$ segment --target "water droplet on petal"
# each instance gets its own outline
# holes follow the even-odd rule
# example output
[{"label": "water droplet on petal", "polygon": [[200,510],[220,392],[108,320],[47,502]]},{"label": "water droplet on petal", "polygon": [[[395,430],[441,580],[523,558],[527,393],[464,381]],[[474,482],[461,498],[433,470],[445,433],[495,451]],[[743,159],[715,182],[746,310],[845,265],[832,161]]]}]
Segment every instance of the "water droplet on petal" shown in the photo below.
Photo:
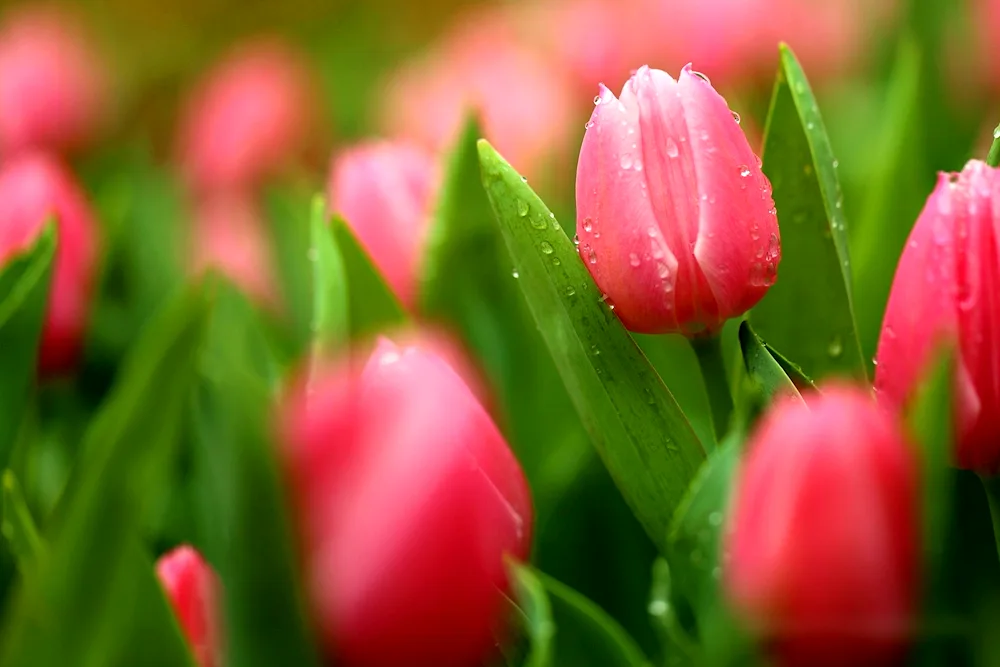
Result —
[{"label": "water droplet on petal", "polygon": [[739,172],[741,177],[745,178],[750,176],[751,172],[747,165],[740,165],[740,170]]},{"label": "water droplet on petal", "polygon": [[668,137],[666,143],[666,154],[671,158],[676,158],[679,152],[677,145],[672,138]]},{"label": "water droplet on petal", "polygon": [[626,153],[621,155],[620,160],[620,165],[622,169],[631,169],[633,163],[633,159],[630,153]]},{"label": "water droplet on petal", "polygon": [[641,261],[637,254],[633,252],[634,253],[630,253],[630,264],[632,267],[636,267],[640,266]]},{"label": "water droplet on petal", "polygon": [[708,84],[711,85],[711,82],[708,77],[704,74],[700,72],[691,70],[691,74],[701,79]]},{"label": "water droplet on petal", "polygon": [[583,229],[587,232],[591,232],[593,227],[592,223],[592,219],[589,217],[585,217],[583,223]]},{"label": "water droplet on petal", "polygon": [[601,99],[600,95],[598,95],[594,97],[594,102],[595,106],[598,105],[600,105],[601,101]]}]

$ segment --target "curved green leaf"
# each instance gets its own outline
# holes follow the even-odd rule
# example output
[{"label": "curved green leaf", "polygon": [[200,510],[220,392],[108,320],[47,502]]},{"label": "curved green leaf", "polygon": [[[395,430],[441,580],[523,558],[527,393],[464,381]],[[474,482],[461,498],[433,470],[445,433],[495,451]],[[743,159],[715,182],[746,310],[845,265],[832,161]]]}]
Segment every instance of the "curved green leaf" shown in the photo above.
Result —
[{"label": "curved green leaf", "polygon": [[309,257],[313,265],[313,290],[312,331],[314,348],[321,353],[335,348],[349,339],[349,303],[347,279],[343,260],[333,239],[332,232],[326,220],[326,204],[322,197],[317,197],[313,200],[310,232],[311,236]]},{"label": "curved green leaf", "polygon": [[763,342],[754,332],[748,322],[744,321],[740,326],[739,338],[746,370],[750,377],[761,391],[766,399],[770,401],[777,395],[793,396],[802,400],[798,390],[779,363],[766,348]]},{"label": "curved green leaf", "polygon": [[30,250],[8,262],[0,275],[0,366],[3,370],[0,374],[0,467],[6,466],[27,406],[31,388],[37,374],[37,353],[48,300],[49,287],[56,244],[56,227],[50,222]]},{"label": "curved green leaf", "polygon": [[852,302],[850,264],[841,194],[834,159],[817,105],[801,67],[788,47],[781,48],[781,63],[774,90],[765,133],[763,169],[770,180],[781,226],[782,257],[777,281],[751,313],[751,320],[761,335],[783,355],[799,364],[809,377],[819,379],[832,374],[848,375],[865,380],[866,367],[859,343]]},{"label": "curved green leaf", "polygon": [[526,300],[578,412],[604,462],[627,502],[656,544],[664,549],[669,520],[706,453],[680,408],[597,289],[571,243],[548,208],[505,160],[485,141],[478,142],[483,181],[517,271]]},{"label": "curved green leaf", "polygon": [[2,523],[0,527],[14,557],[19,570],[23,573],[29,572],[36,567],[45,550],[45,546],[39,534],[15,476],[10,470],[5,470],[2,477],[3,497]]}]

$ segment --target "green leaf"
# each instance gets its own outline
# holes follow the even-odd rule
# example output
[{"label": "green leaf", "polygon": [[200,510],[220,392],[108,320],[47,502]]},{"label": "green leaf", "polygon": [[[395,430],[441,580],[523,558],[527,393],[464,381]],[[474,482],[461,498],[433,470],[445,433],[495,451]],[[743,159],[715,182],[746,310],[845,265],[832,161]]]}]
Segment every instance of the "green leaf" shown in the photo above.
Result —
[{"label": "green leaf", "polygon": [[478,142],[483,181],[506,242],[519,273],[519,283],[575,407],[618,488],[655,543],[664,549],[668,525],[685,489],[706,454],[681,409],[596,288],[572,244],[546,206],[505,160],[485,141]]},{"label": "green leaf", "polygon": [[722,536],[733,478],[739,461],[744,435],[740,429],[735,429],[708,459],[688,490],[683,503],[678,509],[671,526],[667,556],[673,581],[694,610],[699,638],[706,665],[754,664],[752,648],[727,609],[721,585],[722,551]]},{"label": "green leaf", "polygon": [[0,366],[3,370],[0,374],[0,467],[8,465],[12,449],[25,413],[37,371],[37,353],[48,300],[49,285],[56,242],[55,224],[49,223],[31,249],[8,262],[0,274]]},{"label": "green leaf", "polygon": [[295,351],[302,351],[312,339],[314,296],[313,283],[315,267],[308,261],[311,244],[311,216],[316,215],[313,191],[305,192],[302,188],[276,187],[266,191],[265,202],[269,223],[270,249],[276,265],[281,286],[282,300],[287,305]]},{"label": "green leaf", "polygon": [[520,608],[525,613],[533,646],[525,665],[532,667],[571,665],[582,667],[649,667],[650,663],[633,640],[618,623],[592,602],[563,584],[527,565],[510,561],[509,566]]},{"label": "green leaf", "polygon": [[348,320],[352,337],[356,339],[370,336],[383,330],[401,325],[406,322],[406,313],[396,296],[386,283],[369,255],[359,242],[346,222],[335,215],[330,224],[335,245],[341,256],[349,290]]},{"label": "green leaf", "polygon": [[[138,608],[137,578],[152,578],[152,569],[144,568],[137,572],[129,555],[145,510],[170,481],[164,471],[171,470],[182,415],[188,399],[207,314],[207,301],[199,291],[189,291],[169,305],[144,332],[124,361],[114,387],[87,431],[77,461],[45,535],[52,549],[33,576],[27,577],[7,608],[0,645],[0,663],[38,666],[107,664],[109,656],[125,655],[131,637],[121,629],[135,623],[147,625]],[[141,664],[191,664],[187,649],[172,625],[158,631],[144,648],[150,657]]]},{"label": "green leaf", "polygon": [[769,402],[778,395],[792,396],[802,400],[798,390],[779,363],[768,350],[761,339],[754,332],[748,322],[744,321],[740,326],[739,335],[746,370],[750,377]]},{"label": "green leaf", "polygon": [[657,632],[663,651],[662,664],[666,667],[672,667],[692,664],[700,654],[699,648],[686,633],[682,626],[675,609],[674,594],[669,565],[665,559],[660,556],[653,564],[653,584],[651,588],[648,609],[651,624]]},{"label": "green leaf", "polygon": [[927,158],[921,140],[923,113],[921,103],[921,55],[913,39],[903,39],[900,44],[886,99],[879,144],[869,150],[875,159],[872,171],[866,179],[867,189],[861,213],[852,230],[852,252],[855,281],[859,288],[854,291],[855,308],[862,347],[866,360],[874,355],[883,315],[898,259],[911,229],[933,183],[933,171],[927,167]]},{"label": "green leaf", "polygon": [[313,202],[311,222],[311,237],[310,258],[313,263],[313,301],[312,322],[313,344],[320,352],[335,349],[349,339],[349,324],[348,315],[349,303],[347,279],[343,261],[338,249],[333,240],[332,233],[326,219],[326,204],[322,197],[316,197]]},{"label": "green leaf", "polygon": [[786,357],[798,363],[809,377],[819,379],[832,374],[848,375],[865,380],[866,367],[859,343],[852,305],[850,266],[841,194],[834,159],[818,108],[805,76],[791,51],[784,44],[781,48],[781,63],[772,98],[765,134],[763,168],[771,183],[781,226],[782,257],[777,281],[750,314],[756,331]]},{"label": "green leaf", "polygon": [[228,664],[243,666],[288,664],[318,665],[313,639],[308,628],[294,550],[295,540],[289,525],[284,490],[275,456],[279,449],[271,440],[267,417],[272,412],[273,360],[253,309],[239,291],[227,285],[221,289],[202,359],[193,417],[194,479],[201,539],[206,556],[216,565],[225,591],[225,618]]},{"label": "green leaf", "polygon": [[2,478],[3,494],[2,532],[14,556],[19,570],[24,574],[36,567],[44,552],[45,548],[23,496],[14,474],[9,470],[5,470]]}]

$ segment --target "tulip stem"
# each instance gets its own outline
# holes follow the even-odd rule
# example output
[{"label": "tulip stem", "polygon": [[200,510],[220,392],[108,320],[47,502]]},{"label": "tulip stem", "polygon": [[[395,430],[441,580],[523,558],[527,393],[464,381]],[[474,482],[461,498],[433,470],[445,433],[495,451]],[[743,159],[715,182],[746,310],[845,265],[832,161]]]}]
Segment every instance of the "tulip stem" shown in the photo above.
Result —
[{"label": "tulip stem", "polygon": [[988,502],[994,531],[994,535],[998,552],[998,556],[1000,556],[1000,477],[989,477],[981,476],[981,478]]},{"label": "tulip stem", "polygon": [[691,344],[696,354],[701,369],[707,392],[711,409],[714,429],[717,441],[721,440],[728,431],[730,420],[733,410],[733,404],[728,375],[726,371],[722,347],[722,335],[715,335],[702,338],[691,339]]},{"label": "tulip stem", "polygon": [[993,134],[994,139],[987,156],[986,161],[989,166],[996,167],[1000,164],[1000,125],[998,125]]}]

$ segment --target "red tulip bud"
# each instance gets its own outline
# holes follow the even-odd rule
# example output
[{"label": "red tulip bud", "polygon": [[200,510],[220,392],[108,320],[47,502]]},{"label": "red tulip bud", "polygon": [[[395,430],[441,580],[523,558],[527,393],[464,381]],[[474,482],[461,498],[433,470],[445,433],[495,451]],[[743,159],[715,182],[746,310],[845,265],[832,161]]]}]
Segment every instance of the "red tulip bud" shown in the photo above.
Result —
[{"label": "red tulip bud", "polygon": [[957,363],[954,394],[957,426],[957,465],[987,474],[1000,473],[1000,171],[979,161],[970,161],[960,174],[942,174],[915,225],[898,264],[878,345],[875,384],[880,402],[898,408],[908,402],[941,344],[950,341],[957,345]]},{"label": "red tulip bud", "polygon": [[432,155],[410,145],[402,143],[379,142],[361,145],[341,154],[333,164],[329,185],[329,206],[345,218],[399,299],[407,306],[414,307],[425,238],[430,224],[440,179],[438,166]]},{"label": "red tulip bud", "polygon": [[30,152],[21,154],[0,166],[0,266],[6,264],[12,256],[28,249],[37,239],[49,220],[54,219],[58,228],[58,243],[46,316],[39,353],[39,370],[46,375],[66,371],[74,366],[79,355],[88,317],[89,303],[94,279],[97,250],[97,229],[84,194],[72,176],[55,160],[41,153]]},{"label": "red tulip bud", "polygon": [[50,9],[22,9],[6,17],[0,32],[0,150],[6,155],[29,147],[60,152],[77,148],[92,138],[103,117],[107,101],[105,74],[101,63],[85,37],[67,16]]},{"label": "red tulip bud", "polygon": [[795,399],[782,399],[765,417],[748,444],[747,454],[737,477],[726,536],[724,583],[729,599],[777,658],[777,665],[826,665],[895,664],[906,649],[918,598],[917,466],[898,425],[861,390],[834,385],[811,397],[808,407]]},{"label": "red tulip bud", "polygon": [[523,559],[529,550],[532,513],[526,480],[504,439],[466,384],[429,344],[418,342],[401,348],[382,338],[366,364],[317,370],[288,394],[283,413],[285,452],[304,550],[306,580],[318,626],[340,664],[347,667],[392,665],[441,666],[479,664],[493,646],[492,631],[502,616],[502,590],[506,585],[504,553]]},{"label": "red tulip bud", "polygon": [[688,65],[676,81],[664,72],[643,67],[624,86],[619,100],[603,85],[581,148],[576,183],[578,250],[600,289],[609,297],[623,323],[633,331],[656,333],[679,332],[688,335],[717,332],[727,319],[738,316],[756,304],[774,281],[780,257],[779,231],[770,185],[736,120],[722,97]]},{"label": "red tulip bud", "polygon": [[180,161],[190,184],[200,190],[239,189],[255,186],[297,157],[307,139],[311,90],[308,70],[295,53],[279,43],[261,42],[248,45],[230,55],[206,76],[189,100],[180,131]]},{"label": "red tulip bud", "polygon": [[222,663],[218,606],[220,587],[217,575],[194,548],[185,544],[160,557],[156,564],[157,575],[195,657],[199,667],[221,667]]}]

